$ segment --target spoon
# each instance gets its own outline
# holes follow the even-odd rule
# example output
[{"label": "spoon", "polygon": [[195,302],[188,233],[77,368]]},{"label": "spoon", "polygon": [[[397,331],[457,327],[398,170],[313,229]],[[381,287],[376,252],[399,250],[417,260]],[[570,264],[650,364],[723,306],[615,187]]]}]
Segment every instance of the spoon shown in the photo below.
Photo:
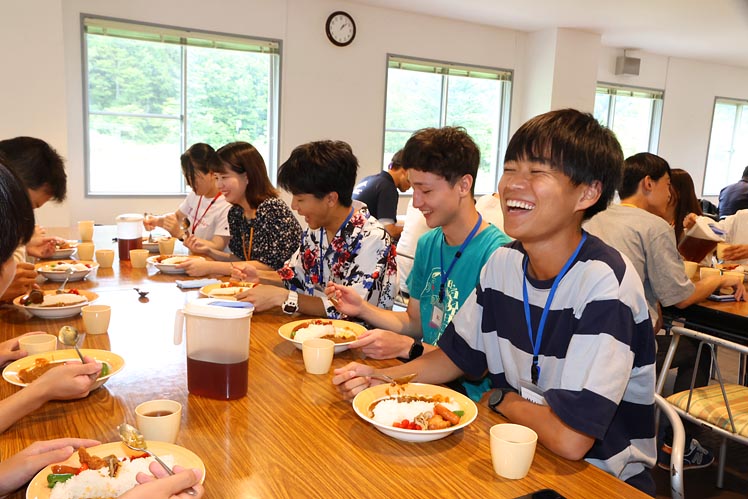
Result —
[{"label": "spoon", "polygon": [[77,329],[71,326],[64,326],[59,330],[58,337],[59,341],[63,344],[67,346],[73,346],[81,360],[81,362],[85,362],[83,357],[77,345],[79,337],[79,333]]},{"label": "spoon", "polygon": [[69,267],[68,268],[65,272],[66,273],[66,277],[64,281],[56,291],[57,294],[63,294],[65,293],[64,289],[71,275],[75,272],[73,268]]},{"label": "spoon", "polygon": [[[165,463],[156,455],[147,449],[147,445],[144,436],[140,433],[138,429],[126,423],[122,423],[118,428],[119,435],[123,443],[129,448],[135,451],[144,453],[155,459],[164,469],[169,475],[174,475],[174,473],[169,466]],[[182,491],[190,495],[195,495],[198,493],[191,487]]]},{"label": "spoon", "polygon": [[[152,231],[149,231],[148,241],[146,242],[151,243],[155,242],[154,241],[153,235]],[[144,220],[146,220],[150,215],[150,213],[146,212],[144,214]]]},{"label": "spoon", "polygon": [[138,288],[133,288],[139,295],[139,299],[146,299],[147,301],[147,296],[149,293],[149,291],[142,291]]},{"label": "spoon", "polygon": [[417,373],[410,374],[394,378],[385,374],[369,375],[370,378],[376,379],[390,383],[394,385],[402,385],[406,384],[410,381],[417,376]]}]

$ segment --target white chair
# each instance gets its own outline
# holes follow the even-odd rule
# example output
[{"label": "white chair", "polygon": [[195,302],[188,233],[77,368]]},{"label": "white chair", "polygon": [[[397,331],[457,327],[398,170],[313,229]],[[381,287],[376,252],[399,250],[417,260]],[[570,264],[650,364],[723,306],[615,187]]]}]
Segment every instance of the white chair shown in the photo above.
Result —
[{"label": "white chair", "polygon": [[[671,496],[674,499],[684,499],[683,462],[685,444],[685,430],[678,414],[668,402],[660,394],[655,394],[655,401],[658,411],[662,411],[669,421],[672,427],[673,433],[673,441],[671,449],[670,468]],[[659,414],[656,414],[655,422],[659,423]],[[659,433],[655,431],[656,436]]]},{"label": "white chair", "polygon": [[748,355],[748,346],[681,327],[673,327],[671,331],[673,336],[657,381],[656,391],[659,395],[664,387],[665,378],[674,357],[681,336],[691,337],[699,342],[695,364],[697,366],[701,355],[711,355],[713,368],[717,382],[704,387],[694,387],[696,373],[694,371],[690,389],[668,396],[666,400],[681,417],[714,431],[722,437],[719,454],[719,462],[717,480],[717,487],[721,489],[723,485],[727,438],[748,445],[748,387],[744,386],[738,381],[734,383],[727,383],[723,378],[716,356],[716,349],[736,351],[739,355]]}]

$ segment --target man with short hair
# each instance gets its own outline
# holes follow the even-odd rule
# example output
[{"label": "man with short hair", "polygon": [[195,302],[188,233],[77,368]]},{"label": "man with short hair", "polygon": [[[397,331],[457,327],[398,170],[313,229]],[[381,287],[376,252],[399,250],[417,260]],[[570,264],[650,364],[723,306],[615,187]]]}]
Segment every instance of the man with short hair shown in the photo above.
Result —
[{"label": "man with short hair", "polygon": [[[408,278],[410,297],[406,311],[385,311],[363,302],[355,292],[339,285],[328,284],[327,292],[337,297],[337,309],[349,316],[357,317],[380,329],[366,331],[350,348],[361,348],[366,356],[379,359],[399,357],[411,360],[426,352],[436,349],[437,342],[459,308],[477,285],[481,269],[492,253],[510,240],[502,231],[487,222],[475,208],[474,189],[481,155],[476,144],[462,127],[445,127],[420,129],[410,137],[403,150],[403,163],[413,188],[413,206],[424,214],[426,222],[431,229],[418,239],[413,266]],[[488,378],[480,378],[472,380],[461,380],[455,387],[477,401],[490,386]]]},{"label": "man with short hair", "polygon": [[730,215],[734,215],[737,211],[744,209],[748,209],[748,166],[746,166],[743,172],[741,180],[736,183],[726,186],[720,191],[718,208],[719,212],[719,218],[722,219]]},{"label": "man with short hair", "polygon": [[388,170],[366,177],[354,187],[353,199],[363,202],[367,207],[370,213],[382,223],[394,240],[398,239],[404,226],[397,224],[397,208],[399,199],[398,192],[406,192],[410,187],[407,171],[403,167],[401,158],[402,150],[394,154]]},{"label": "man with short hair", "polygon": [[329,140],[308,143],[295,148],[286,162],[281,165],[278,174],[278,184],[293,195],[291,206],[305,221],[308,227],[302,234],[300,247],[279,271],[259,271],[248,263],[235,264],[234,276],[270,285],[257,286],[236,297],[253,303],[257,312],[279,306],[288,314],[298,312],[321,317],[340,318],[339,313],[323,291],[329,282],[352,286],[363,299],[378,307],[391,309],[397,289],[397,276],[394,247],[390,236],[379,221],[363,208],[363,204],[351,199],[359,162],[346,142]]},{"label": "man with short hair", "polygon": [[499,190],[506,234],[517,240],[495,250],[481,271],[479,283],[447,327],[434,350],[406,364],[379,370],[355,362],[334,370],[333,382],[344,397],[350,398],[372,384],[379,384],[370,375],[384,373],[395,377],[417,372],[414,382],[443,383],[466,373],[479,376],[488,373],[495,389],[488,398],[488,407],[511,421],[534,429],[540,444],[561,457],[574,460],[583,459],[653,496],[656,489],[649,469],[655,462],[654,417],[655,345],[641,283],[630,262],[617,251],[581,229],[582,220],[607,207],[621,173],[622,151],[613,133],[599,124],[593,116],[569,108],[539,115],[520,127],[508,144]]}]

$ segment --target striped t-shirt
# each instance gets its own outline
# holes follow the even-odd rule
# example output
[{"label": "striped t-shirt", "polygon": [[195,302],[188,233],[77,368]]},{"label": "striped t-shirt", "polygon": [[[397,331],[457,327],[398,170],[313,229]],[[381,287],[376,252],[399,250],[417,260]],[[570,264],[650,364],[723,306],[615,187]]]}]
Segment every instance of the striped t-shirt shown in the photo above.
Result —
[{"label": "striped t-shirt", "polygon": [[[563,422],[578,431],[596,438],[585,458],[588,462],[650,493],[655,490],[647,468],[654,466],[656,453],[654,434],[655,341],[641,282],[631,263],[616,250],[590,234],[570,268],[559,284],[548,315],[540,348],[538,385],[544,392],[546,403]],[[466,301],[437,344],[465,374],[480,376],[487,369],[495,387],[520,387],[520,378],[529,382],[533,355],[523,308],[523,260],[527,256],[518,240],[495,251],[482,270],[479,285]],[[537,281],[528,276],[528,292],[534,334],[553,281]]]}]

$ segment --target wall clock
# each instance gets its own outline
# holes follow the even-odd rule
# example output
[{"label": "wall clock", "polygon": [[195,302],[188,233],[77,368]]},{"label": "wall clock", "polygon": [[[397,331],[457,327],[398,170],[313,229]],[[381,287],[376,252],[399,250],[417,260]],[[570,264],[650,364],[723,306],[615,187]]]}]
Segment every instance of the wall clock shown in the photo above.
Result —
[{"label": "wall clock", "polygon": [[351,15],[343,11],[336,11],[328,16],[325,26],[326,34],[332,44],[342,47],[351,44],[356,35],[356,25]]}]

